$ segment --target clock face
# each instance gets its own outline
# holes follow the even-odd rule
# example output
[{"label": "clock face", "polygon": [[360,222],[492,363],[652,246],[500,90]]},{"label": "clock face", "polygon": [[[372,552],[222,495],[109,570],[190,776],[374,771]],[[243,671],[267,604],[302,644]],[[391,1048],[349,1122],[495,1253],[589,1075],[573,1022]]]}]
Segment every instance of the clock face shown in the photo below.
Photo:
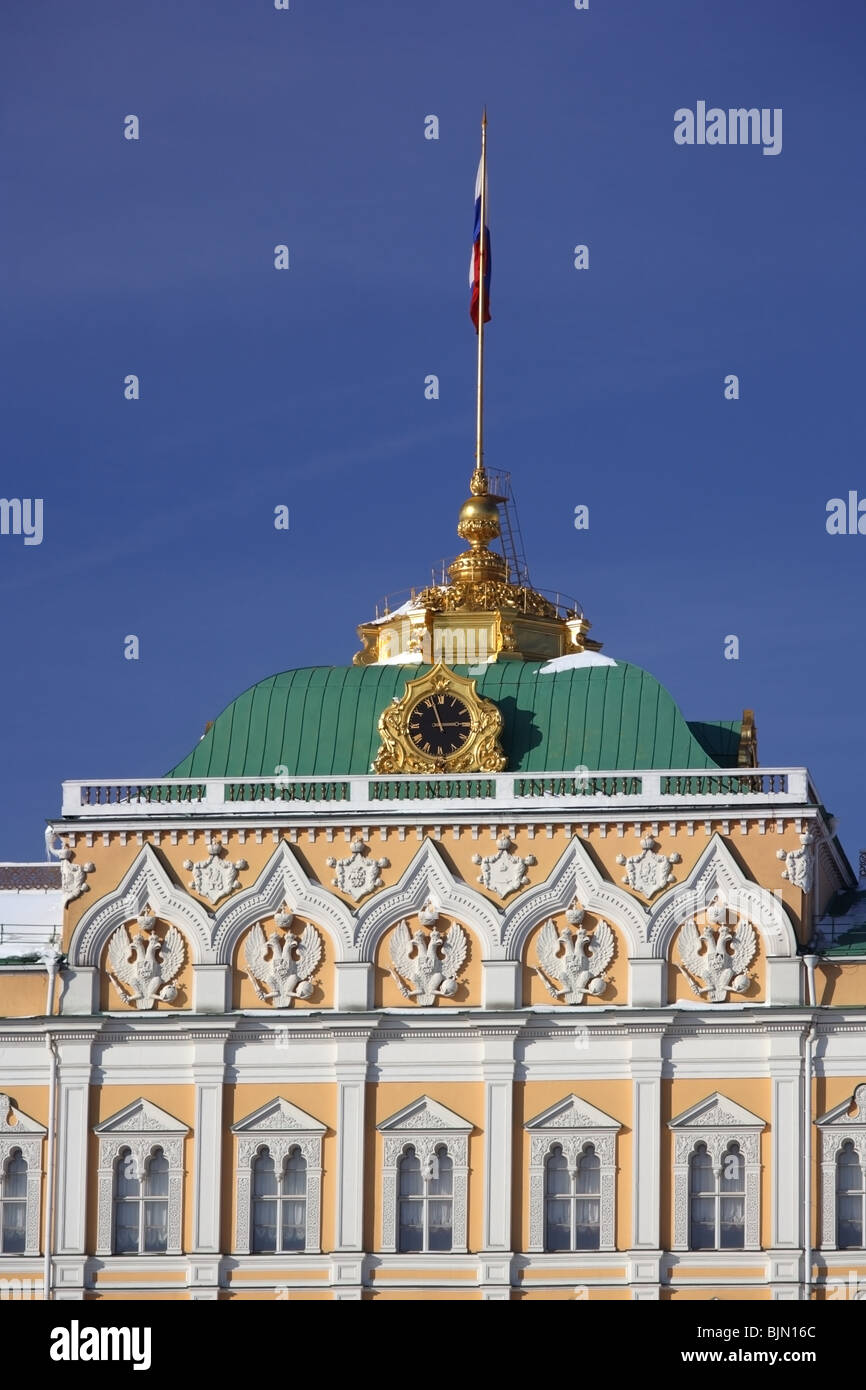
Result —
[{"label": "clock face", "polygon": [[472,722],[469,708],[464,701],[457,696],[446,692],[435,692],[422,698],[411,708],[408,718],[408,736],[415,748],[432,758],[446,757],[457,752],[467,743],[472,731]]}]

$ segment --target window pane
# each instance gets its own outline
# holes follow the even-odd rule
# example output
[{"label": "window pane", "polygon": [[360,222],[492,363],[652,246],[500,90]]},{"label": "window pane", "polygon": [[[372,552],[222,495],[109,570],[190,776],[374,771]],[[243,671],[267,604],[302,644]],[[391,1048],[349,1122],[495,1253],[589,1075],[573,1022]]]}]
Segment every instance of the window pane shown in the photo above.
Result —
[{"label": "window pane", "polygon": [[167,1159],[161,1151],[157,1151],[149,1160],[146,1169],[143,1188],[143,1196],[168,1197],[168,1175],[169,1167]]},{"label": "window pane", "polygon": [[695,1194],[712,1194],[716,1191],[712,1169],[712,1161],[704,1146],[700,1146],[690,1158],[690,1193]]},{"label": "window pane", "polygon": [[144,1202],[144,1251],[149,1252],[165,1252],[167,1245],[167,1230],[168,1202],[161,1200]]},{"label": "window pane", "polygon": [[745,1189],[745,1163],[737,1145],[729,1148],[722,1158],[722,1169],[720,1181],[720,1192],[736,1192],[743,1193]]},{"label": "window pane", "polygon": [[715,1248],[715,1221],[714,1200],[710,1197],[693,1197],[691,1201],[690,1240],[690,1248],[694,1250],[709,1249]]},{"label": "window pane", "polygon": [[253,1219],[252,1248],[254,1253],[271,1253],[276,1251],[276,1229],[277,1205],[276,1201],[258,1200],[253,1203]]},{"label": "window pane", "polygon": [[578,1193],[595,1194],[600,1194],[600,1160],[594,1152],[586,1152],[581,1157],[578,1165],[576,1189]]},{"label": "window pane", "polygon": [[137,1201],[120,1201],[115,1204],[115,1254],[138,1253],[139,1233],[140,1205]]},{"label": "window pane", "polygon": [[119,1155],[116,1168],[116,1196],[137,1198],[139,1194],[140,1184],[134,1159],[129,1150]]},{"label": "window pane", "polygon": [[436,1155],[436,1164],[434,1168],[434,1176],[428,1181],[428,1193],[432,1196],[451,1196],[452,1190],[453,1164],[446,1152],[440,1150]]},{"label": "window pane", "polygon": [[4,1198],[17,1199],[26,1199],[27,1165],[18,1152],[11,1158],[8,1163],[2,1185],[2,1194]]},{"label": "window pane", "polygon": [[25,1246],[25,1236],[26,1202],[4,1202],[2,1208],[2,1240],[0,1240],[0,1249],[5,1254],[23,1253]]},{"label": "window pane", "polygon": [[421,1251],[423,1234],[422,1219],[423,1204],[421,1201],[403,1200],[399,1202],[399,1252]]},{"label": "window pane", "polygon": [[304,1196],[306,1192],[306,1162],[302,1155],[295,1150],[288,1158],[283,1176],[282,1191],[284,1196]]},{"label": "window pane", "polygon": [[839,1154],[837,1160],[837,1191],[841,1192],[862,1190],[863,1185],[861,1169],[858,1156],[852,1145],[847,1141]]},{"label": "window pane", "polygon": [[745,1205],[743,1197],[721,1197],[720,1212],[720,1247],[724,1249],[744,1248],[744,1235]]},{"label": "window pane", "polygon": [[255,1160],[253,1165],[254,1177],[254,1197],[276,1197],[278,1189],[274,1161],[268,1150],[264,1150]]},{"label": "window pane", "polygon": [[429,1204],[428,1222],[429,1246],[430,1251],[446,1251],[451,1249],[452,1243],[452,1204],[450,1200],[431,1200]]},{"label": "window pane", "polygon": [[837,1244],[840,1249],[861,1248],[863,1244],[862,1201],[861,1196],[848,1196],[842,1195],[837,1200]]},{"label": "window pane", "polygon": [[569,1250],[571,1246],[570,1215],[570,1203],[566,1201],[554,1200],[548,1200],[546,1207],[546,1250],[551,1251],[558,1251]]},{"label": "window pane", "polygon": [[306,1238],[305,1227],[305,1213],[306,1203],[302,1200],[290,1200],[282,1202],[282,1251],[304,1251]]},{"label": "window pane", "polygon": [[420,1168],[420,1162],[414,1151],[410,1148],[400,1161],[400,1196],[423,1196],[423,1181]]},{"label": "window pane", "polygon": [[571,1179],[568,1171],[566,1158],[560,1149],[556,1148],[549,1155],[546,1164],[546,1179],[547,1195],[551,1197],[571,1195]]}]

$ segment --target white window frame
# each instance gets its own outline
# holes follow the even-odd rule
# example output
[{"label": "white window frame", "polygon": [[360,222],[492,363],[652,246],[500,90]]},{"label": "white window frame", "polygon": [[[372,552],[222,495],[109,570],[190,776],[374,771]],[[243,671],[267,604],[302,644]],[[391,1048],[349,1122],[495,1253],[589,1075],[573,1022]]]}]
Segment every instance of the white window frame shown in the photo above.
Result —
[{"label": "white window frame", "polygon": [[[595,1141],[588,1141],[571,1154],[560,1141],[552,1140],[545,1154],[544,1161],[545,1176],[544,1223],[545,1252],[555,1254],[578,1253],[590,1253],[601,1248],[602,1162]],[[569,1218],[570,1245],[555,1251],[549,1249],[547,1239],[549,1220],[547,1211],[554,1200],[567,1203]],[[579,1201],[597,1201],[599,1210],[599,1219],[596,1224],[599,1234],[599,1245],[580,1248],[577,1244],[577,1209]],[[548,1193],[548,1182],[550,1159],[556,1146],[560,1148],[566,1160],[566,1169],[570,1183],[570,1191],[552,1196]],[[599,1187],[597,1193],[578,1193],[577,1180],[580,1164],[590,1150],[598,1161]]]},{"label": "white window frame", "polygon": [[[13,1106],[8,1095],[0,1093],[0,1168],[5,1168],[13,1150],[20,1150],[22,1158],[27,1164],[26,1206],[25,1221],[25,1247],[23,1251],[0,1254],[3,1259],[27,1258],[40,1254],[40,1197],[43,1172],[42,1165],[43,1140],[47,1132],[43,1126]],[[11,1116],[15,1123],[8,1123]]]},{"label": "white window frame", "polygon": [[[94,1128],[99,1138],[99,1155],[97,1209],[97,1256],[152,1260],[182,1253],[183,1182],[184,1178],[184,1139],[189,1132],[187,1127],[151,1102],[139,1098]],[[114,1248],[115,1181],[117,1160],[124,1149],[128,1149],[134,1160],[139,1178],[143,1177],[146,1162],[156,1149],[161,1149],[169,1164],[167,1241],[165,1251],[117,1253]]]},{"label": "white window frame", "polygon": [[[621,1126],[619,1121],[572,1093],[527,1122],[526,1128],[530,1135],[529,1204],[529,1233],[528,1252],[558,1256],[569,1255],[592,1256],[601,1251],[615,1251],[616,1191],[616,1140]],[[591,1143],[599,1160],[599,1244],[596,1250],[546,1251],[546,1182],[547,1158],[554,1147],[561,1147],[567,1161],[570,1173],[574,1173],[584,1148]]]},{"label": "white window frame", "polygon": [[[816,1121],[821,1137],[821,1250],[837,1250],[837,1156],[846,1140],[852,1143],[862,1168],[866,1173],[866,1084],[859,1084],[854,1090],[853,1094]],[[844,1253],[854,1253],[859,1250],[866,1250],[866,1228],[863,1229],[864,1246],[846,1247]],[[853,1117],[849,1115],[852,1105],[856,1105],[857,1111]]]},{"label": "white window frame", "polygon": [[[163,1200],[166,1204],[168,1214],[169,1204],[168,1195],[153,1197],[145,1194],[144,1188],[150,1165],[155,1157],[161,1154],[167,1158],[161,1145],[156,1143],[145,1157],[141,1167],[135,1157],[136,1176],[139,1186],[138,1195],[134,1197],[118,1195],[116,1183],[123,1163],[122,1148],[115,1164],[115,1185],[113,1195],[113,1214],[112,1244],[116,1246],[118,1209],[121,1205],[126,1206],[138,1205],[138,1247],[135,1251],[114,1252],[118,1255],[136,1256],[140,1254],[164,1254],[164,1251],[149,1251],[144,1248],[144,1234],[146,1226],[147,1206]],[[168,1222],[167,1218],[166,1231],[167,1236]]]},{"label": "white window frame", "polygon": [[[741,1151],[731,1154],[730,1149],[737,1140],[730,1140],[724,1148],[718,1166],[713,1160],[710,1154],[713,1190],[697,1193],[692,1192],[691,1175],[693,1160],[701,1141],[697,1140],[692,1148],[689,1157],[689,1251],[695,1253],[701,1253],[737,1251],[745,1248],[745,1202],[747,1183],[744,1157]],[[722,1247],[721,1242],[721,1213],[722,1201],[727,1197],[742,1197],[744,1202],[744,1220],[743,1224],[744,1242],[742,1246]],[[692,1204],[695,1199],[711,1200],[713,1204],[714,1241],[712,1245],[699,1247],[692,1244]],[[742,1178],[743,1182],[742,1191],[723,1192],[721,1186],[725,1163],[730,1157],[735,1157],[743,1165]]]},{"label": "white window frame", "polygon": [[[411,1141],[406,1141],[397,1158],[397,1245],[399,1254],[443,1254],[452,1252],[454,1237],[454,1164],[446,1140],[433,1141],[432,1151],[425,1143],[422,1149]],[[433,1201],[449,1201],[451,1209],[451,1244],[447,1252],[432,1250],[429,1243],[429,1207]],[[399,1249],[401,1232],[400,1205],[404,1200],[421,1207],[422,1246],[419,1251],[403,1251]],[[405,1197],[400,1193],[400,1178],[402,1163],[410,1148],[414,1149],[415,1156],[419,1162],[423,1187],[421,1196]],[[432,1165],[443,1151],[452,1163],[452,1177],[451,1194],[430,1195],[429,1184],[433,1170]]]},{"label": "white window frame", "polygon": [[[672,1250],[698,1255],[736,1255],[760,1250],[761,1177],[760,1140],[766,1122],[719,1093],[714,1093],[668,1123],[674,1134],[674,1179],[673,1188],[674,1226]],[[690,1184],[691,1156],[700,1144],[705,1145],[716,1175],[721,1171],[727,1149],[732,1142],[737,1143],[745,1166],[745,1217],[743,1246],[732,1250],[707,1249],[692,1252],[690,1245],[690,1221],[691,1203]]]},{"label": "white window frame", "polygon": [[[257,1259],[292,1259],[304,1254],[321,1253],[321,1212],[322,1140],[327,1126],[281,1097],[277,1097],[232,1127],[237,1143],[236,1172],[236,1216],[234,1249],[237,1254],[253,1256]],[[265,1148],[269,1150],[278,1174],[282,1173],[286,1158],[293,1148],[298,1148],[306,1163],[306,1207],[305,1246],[303,1251],[252,1252],[253,1164],[260,1151]]]},{"label": "white window frame", "polygon": [[[401,1259],[442,1258],[467,1252],[468,1137],[474,1125],[430,1098],[423,1096],[379,1125],[378,1129],[383,1136],[382,1179],[382,1216],[381,1249],[383,1253],[400,1253]],[[399,1161],[407,1149],[413,1147],[423,1170],[434,1159],[436,1149],[444,1146],[452,1163],[452,1243],[449,1251],[399,1252]]]}]

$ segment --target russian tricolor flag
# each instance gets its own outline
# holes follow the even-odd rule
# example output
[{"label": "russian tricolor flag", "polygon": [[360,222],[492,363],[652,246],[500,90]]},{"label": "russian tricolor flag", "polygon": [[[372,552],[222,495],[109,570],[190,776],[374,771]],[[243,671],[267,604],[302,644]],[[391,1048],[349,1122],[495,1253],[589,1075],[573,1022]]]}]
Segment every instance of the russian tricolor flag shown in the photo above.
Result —
[{"label": "russian tricolor flag", "polygon": [[471,290],[470,316],[477,332],[479,324],[479,274],[481,250],[481,208],[482,178],[484,178],[484,197],[485,215],[484,238],[484,323],[490,321],[490,285],[491,259],[489,221],[489,206],[483,158],[479,163],[476,182],[475,197],[474,241],[470,264],[469,279]]}]

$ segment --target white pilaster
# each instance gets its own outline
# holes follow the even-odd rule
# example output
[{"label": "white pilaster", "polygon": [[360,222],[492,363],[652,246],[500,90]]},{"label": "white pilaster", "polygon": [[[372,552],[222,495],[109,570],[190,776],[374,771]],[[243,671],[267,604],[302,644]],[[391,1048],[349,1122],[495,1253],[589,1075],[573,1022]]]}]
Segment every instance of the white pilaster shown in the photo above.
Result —
[{"label": "white pilaster", "polygon": [[633,1091],[633,1117],[632,1162],[635,1179],[633,1186],[631,1247],[635,1250],[658,1250],[660,1242],[660,1164],[662,1041],[664,1029],[663,1024],[656,1033],[640,1033],[631,1040]]},{"label": "white pilaster", "polygon": [[485,1253],[511,1252],[513,1094],[514,1084],[514,1037],[485,1037],[483,1066],[485,1082],[483,1229],[482,1240]]},{"label": "white pilaster", "polygon": [[57,1134],[55,1170],[55,1198],[53,1251],[58,1255],[78,1255],[86,1252],[87,1168],[89,1137],[89,1094],[91,1078],[91,1039],[65,1038],[57,1034],[58,1061]]},{"label": "white pilaster", "polygon": [[769,1039],[769,1067],[771,1086],[771,1143],[772,1167],[769,1186],[771,1206],[771,1242],[773,1249],[791,1249],[800,1247],[803,1222],[801,1191],[802,1156],[804,1149],[800,1036],[799,1032],[775,1035]]},{"label": "white pilaster", "polygon": [[367,1036],[341,1037],[337,1040],[335,1068],[338,1100],[336,1127],[337,1149],[337,1185],[335,1223],[336,1248],[340,1252],[362,1252],[364,1248],[364,1221],[365,1096],[367,1073]]},{"label": "white pilaster", "polygon": [[195,1085],[195,1112],[193,1146],[194,1172],[192,1242],[194,1252],[198,1254],[219,1254],[221,1249],[220,1233],[222,1160],[224,1064],[226,1033],[221,1037],[196,1039],[193,1066],[193,1078]]}]

